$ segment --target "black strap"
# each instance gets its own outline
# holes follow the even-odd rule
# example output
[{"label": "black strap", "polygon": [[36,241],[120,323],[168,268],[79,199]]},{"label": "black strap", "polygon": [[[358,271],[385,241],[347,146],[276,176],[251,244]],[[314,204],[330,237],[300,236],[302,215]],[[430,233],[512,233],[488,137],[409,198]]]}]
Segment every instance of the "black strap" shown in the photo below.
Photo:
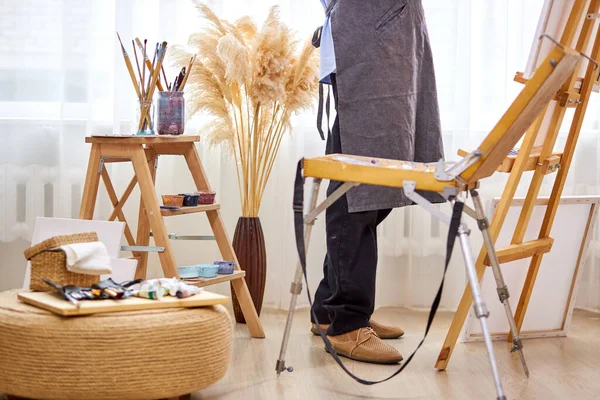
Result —
[{"label": "black strap", "polygon": [[322,128],[323,112],[323,103],[324,99],[323,92],[324,91],[322,83],[319,83],[318,105],[317,120],[317,129],[319,133],[322,140],[326,140],[325,139],[324,133]]},{"label": "black strap", "polygon": [[448,234],[447,243],[445,265],[442,279],[437,293],[432,304],[423,338],[413,352],[400,367],[397,371],[387,378],[377,381],[371,381],[359,378],[352,373],[346,368],[333,348],[324,331],[320,328],[320,324],[313,310],[311,292],[308,286],[304,234],[304,212],[303,208],[304,202],[304,180],[302,172],[303,164],[303,159],[298,163],[295,181],[293,203],[295,232],[297,249],[302,267],[309,303],[311,307],[311,312],[320,336],[323,340],[327,350],[344,371],[356,381],[365,385],[371,385],[387,381],[400,373],[408,365],[424,342],[428,334],[441,300],[446,274],[450,261],[453,249],[460,224],[464,203],[458,202],[454,202],[453,212]]},{"label": "black strap", "polygon": [[319,85],[319,98],[317,118],[317,129],[319,133],[322,140],[326,140],[322,126],[323,118],[323,111],[324,109],[326,114],[327,120],[327,137],[331,136],[330,119],[331,97],[330,93],[331,89],[330,85],[327,85],[327,97],[325,102],[324,99],[324,86],[321,82]]},{"label": "black strap", "polygon": [[327,118],[327,122],[328,138],[330,137],[331,133],[330,117],[331,97],[330,93],[331,91],[331,85],[327,85],[327,97],[325,106],[326,108],[325,110]]},{"label": "black strap", "polygon": [[320,26],[314,31],[312,39],[312,43],[313,47],[318,48],[320,48],[322,31],[323,27],[324,26]]},{"label": "black strap", "polygon": [[[317,128],[319,133],[322,140],[325,140],[324,132],[322,127],[324,102],[324,92],[323,85],[321,82],[319,85],[319,94],[317,118]],[[325,111],[327,118],[327,124],[328,138],[331,134],[330,127],[330,105],[331,107],[330,93],[331,87],[328,84],[327,97],[325,104]],[[312,44],[315,48],[319,48],[321,44],[321,38],[323,26],[320,26],[314,31],[312,39]],[[324,13],[328,16],[331,12],[339,0],[332,0],[329,4]]]}]

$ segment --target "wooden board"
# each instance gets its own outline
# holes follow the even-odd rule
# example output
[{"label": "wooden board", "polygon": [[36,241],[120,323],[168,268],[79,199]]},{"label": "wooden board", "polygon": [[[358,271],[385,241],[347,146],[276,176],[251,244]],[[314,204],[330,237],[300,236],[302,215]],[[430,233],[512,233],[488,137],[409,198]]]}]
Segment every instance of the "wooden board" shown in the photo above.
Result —
[{"label": "wooden board", "polygon": [[231,274],[220,274],[213,278],[199,278],[181,279],[187,284],[199,287],[203,287],[220,283],[231,281],[237,279],[243,279],[245,276],[245,271],[241,270],[236,270]]},{"label": "wooden board", "polygon": [[168,295],[160,300],[154,300],[135,297],[122,300],[81,301],[79,308],[60,297],[57,293],[51,292],[22,292],[18,294],[19,300],[31,305],[47,310],[62,316],[76,316],[103,313],[171,308],[187,308],[208,306],[228,303],[229,297],[206,291],[187,298],[179,299]]},{"label": "wooden board", "polygon": [[88,143],[107,143],[111,144],[115,143],[122,144],[148,144],[171,143],[175,143],[196,142],[200,140],[200,137],[196,135],[180,135],[176,136],[170,135],[141,136],[129,135],[100,135],[98,136],[94,136],[86,137],[85,142]]},{"label": "wooden board", "polygon": [[[497,172],[510,173],[516,161],[518,155],[508,155],[504,160],[500,166],[496,170]],[[534,154],[531,154],[527,160],[523,171],[531,171],[536,169],[539,161],[539,151],[536,155],[534,151]],[[473,151],[473,149],[464,149],[460,148],[457,153],[459,156],[464,157]],[[558,157],[558,162],[560,162],[560,158],[562,155],[562,151],[556,151],[551,155]]]},{"label": "wooden board", "polygon": [[220,204],[216,203],[211,204],[206,204],[195,206],[191,206],[181,207],[177,210],[163,209],[161,207],[161,214],[164,216],[171,216],[188,214],[193,213],[205,212],[213,210],[217,210],[220,209]]},{"label": "wooden board", "polygon": [[425,190],[439,192],[443,192],[444,188],[457,186],[455,181],[445,182],[436,180],[434,175],[436,164],[432,163],[427,164],[415,162],[364,157],[338,154],[304,159],[304,176],[343,182],[353,182],[363,184],[403,188],[403,181],[416,181],[416,190]]},{"label": "wooden board", "polygon": [[[536,282],[520,336],[524,338],[563,336],[567,334],[575,302],[578,281],[585,258],[587,246],[593,233],[596,213],[600,196],[592,197],[563,197],[559,205],[555,222],[551,234],[554,241],[551,251],[544,256]],[[504,309],[497,296],[496,285],[491,268],[486,268],[481,285],[482,296],[490,313],[488,324],[493,340],[506,340],[509,329]],[[514,313],[525,277],[530,258],[501,264],[504,278],[510,292],[510,303]],[[509,244],[524,201],[523,197],[513,200],[497,241],[496,249]],[[538,198],[524,240],[535,240],[548,203],[548,198]],[[467,342],[483,340],[478,320],[471,311],[465,324],[462,339]],[[498,198],[492,204],[492,210],[498,205]],[[487,214],[493,215],[493,210]]]}]

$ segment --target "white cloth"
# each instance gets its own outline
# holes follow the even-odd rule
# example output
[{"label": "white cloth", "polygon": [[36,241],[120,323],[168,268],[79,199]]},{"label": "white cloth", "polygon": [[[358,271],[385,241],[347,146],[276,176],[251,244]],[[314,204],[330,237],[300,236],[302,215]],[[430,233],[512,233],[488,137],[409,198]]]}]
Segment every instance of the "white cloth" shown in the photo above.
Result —
[{"label": "white cloth", "polygon": [[59,248],[65,252],[66,258],[67,269],[72,272],[82,274],[95,275],[108,274],[112,273],[111,261],[106,246],[101,242],[90,242],[88,243],[79,243],[60,246]]}]

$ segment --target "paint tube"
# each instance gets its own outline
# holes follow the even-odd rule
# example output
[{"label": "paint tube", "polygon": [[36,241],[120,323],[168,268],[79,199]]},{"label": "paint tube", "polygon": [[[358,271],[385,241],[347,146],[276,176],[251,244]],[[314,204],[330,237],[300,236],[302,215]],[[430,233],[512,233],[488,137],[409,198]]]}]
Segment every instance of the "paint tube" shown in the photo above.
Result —
[{"label": "paint tube", "polygon": [[178,290],[180,282],[175,278],[159,278],[158,282],[160,286],[166,289],[166,293],[167,295],[176,296],[176,294]]},{"label": "paint tube", "polygon": [[198,293],[202,290],[199,288],[195,286],[189,285],[183,282],[179,282],[175,294],[171,294],[179,298],[184,298],[189,297]]},{"label": "paint tube", "polygon": [[149,299],[160,300],[164,295],[164,289],[162,288],[157,288],[155,289],[141,289],[136,292],[134,292],[137,297],[140,297]]}]

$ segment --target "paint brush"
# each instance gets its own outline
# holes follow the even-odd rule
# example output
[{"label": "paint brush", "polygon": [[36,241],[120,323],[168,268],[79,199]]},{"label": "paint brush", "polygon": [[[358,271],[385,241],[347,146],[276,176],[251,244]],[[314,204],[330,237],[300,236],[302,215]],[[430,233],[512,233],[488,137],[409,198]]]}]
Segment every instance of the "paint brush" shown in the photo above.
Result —
[{"label": "paint brush", "polygon": [[[164,66],[162,66],[161,69],[164,79],[164,82],[167,87],[171,87],[170,86],[168,83],[164,68]],[[160,77],[159,80],[160,82]]]},{"label": "paint brush", "polygon": [[[149,88],[146,94],[146,100],[151,100],[155,91],[160,73],[161,68],[165,57],[167,47],[167,43],[165,40],[160,47],[157,43],[157,50],[155,53],[153,64],[153,73],[150,81]],[[143,123],[144,115],[146,115],[150,106],[150,102],[146,101],[143,106],[142,111],[138,125],[141,129]],[[154,66],[154,61],[157,63]]]},{"label": "paint brush", "polygon": [[[145,60],[148,60],[146,42],[147,44],[147,40],[145,38],[144,42],[143,51],[143,56]],[[146,68],[144,68],[143,71],[143,75],[141,83],[142,86],[145,86],[145,74]]]},{"label": "paint brush", "polygon": [[179,85],[178,91],[183,91],[185,85],[189,76],[194,62],[195,62],[196,56],[195,54],[191,59],[189,63],[184,77],[182,82]]},{"label": "paint brush", "polygon": [[177,85],[179,81],[180,78],[181,77],[177,76],[174,81],[173,84],[172,91],[177,91]]},{"label": "paint brush", "polygon": [[137,84],[137,80],[129,57],[124,47],[120,37],[119,33],[117,32],[118,39],[120,43],[123,55],[125,62],[127,68],[133,84],[135,88],[138,98],[142,98],[141,94],[140,89]]},{"label": "paint brush", "polygon": [[[152,75],[153,71],[152,63],[145,52],[144,50],[145,57],[144,62],[149,71],[150,75]],[[140,51],[144,51],[142,50],[145,49],[145,44],[142,48],[142,44],[138,37],[135,40],[137,44],[140,49]],[[162,86],[160,81],[158,81],[157,86],[160,92],[164,90]],[[143,42],[147,42],[146,40]]]},{"label": "paint brush", "polygon": [[[138,75],[140,79],[140,83],[144,82],[143,81],[142,78],[142,74],[140,68],[140,66],[138,58],[135,44],[134,40],[132,40],[132,44],[138,72]],[[144,97],[145,97],[145,93],[144,88],[142,83],[141,86],[141,96]]]},{"label": "paint brush", "polygon": [[178,88],[181,84],[185,75],[186,67],[183,67],[180,72],[176,78],[176,83],[174,83],[173,87],[173,91],[178,91]]}]

